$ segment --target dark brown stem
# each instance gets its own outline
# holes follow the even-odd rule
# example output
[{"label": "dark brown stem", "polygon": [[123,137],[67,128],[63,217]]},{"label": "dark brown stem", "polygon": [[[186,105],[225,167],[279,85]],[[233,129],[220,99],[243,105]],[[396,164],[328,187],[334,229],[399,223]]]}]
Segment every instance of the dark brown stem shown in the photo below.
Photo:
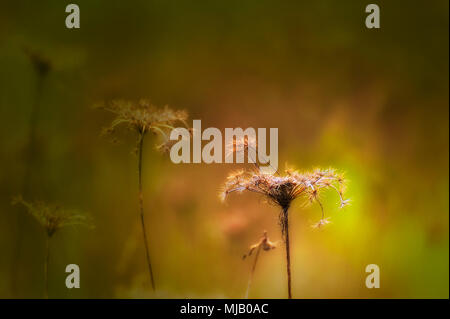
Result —
[{"label": "dark brown stem", "polygon": [[138,164],[139,178],[138,176],[139,184],[139,196],[140,216],[143,234],[143,238],[146,252],[146,258],[148,267],[153,291],[155,291],[155,286],[153,272],[151,264],[149,251],[146,230],[144,216],[143,196],[142,183],[142,157],[143,149],[144,133],[140,133],[139,140],[139,155]]},{"label": "dark brown stem", "polygon": [[288,283],[288,298],[292,300],[291,283],[291,273],[290,256],[290,252],[289,231],[289,217],[288,208],[287,208],[283,210],[284,217],[283,215],[283,221],[284,225],[283,226],[285,238],[286,256],[287,271]]},{"label": "dark brown stem", "polygon": [[258,259],[261,247],[261,245],[259,245],[254,259],[254,263],[253,263],[252,267],[248,284],[246,295],[246,300],[248,297],[249,293],[252,282],[253,277],[256,267],[256,266]]},{"label": "dark brown stem", "polygon": [[44,298],[47,299],[49,298],[48,291],[48,269],[50,253],[49,246],[50,237],[48,236],[46,236],[45,254],[44,273],[44,286],[45,284],[44,293]]}]

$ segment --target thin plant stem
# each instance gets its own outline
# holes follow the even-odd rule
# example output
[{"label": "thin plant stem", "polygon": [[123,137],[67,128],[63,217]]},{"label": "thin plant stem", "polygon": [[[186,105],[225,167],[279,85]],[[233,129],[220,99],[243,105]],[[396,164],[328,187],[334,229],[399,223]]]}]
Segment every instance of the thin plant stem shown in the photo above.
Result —
[{"label": "thin plant stem", "polygon": [[283,221],[284,225],[283,226],[285,238],[286,256],[287,273],[288,281],[288,299],[292,299],[291,284],[291,273],[290,256],[290,252],[289,231],[289,215],[288,208],[282,210],[284,215]]},{"label": "thin plant stem", "polygon": [[44,272],[44,286],[45,284],[44,293],[44,298],[47,299],[49,298],[48,291],[48,271],[50,252],[49,247],[50,237],[46,235],[45,253]]},{"label": "thin plant stem", "polygon": [[256,266],[258,259],[261,247],[261,245],[259,245],[254,259],[254,263],[253,263],[251,271],[250,276],[248,283],[248,285],[245,298],[248,299],[248,297],[250,289],[252,282],[253,277],[256,267]]},{"label": "thin plant stem", "polygon": [[146,230],[144,216],[143,196],[142,183],[142,162],[143,144],[145,131],[144,133],[140,133],[139,140],[139,146],[138,153],[139,151],[138,167],[139,175],[138,180],[139,178],[139,197],[140,215],[143,234],[143,238],[146,252],[146,258],[148,267],[153,291],[155,291],[155,285],[152,267],[151,264],[149,251]]},{"label": "thin plant stem", "polygon": [[[30,182],[33,174],[34,164],[37,153],[37,140],[36,135],[39,115],[45,77],[45,74],[38,73],[36,93],[29,121],[29,128],[26,154],[25,171],[22,183],[22,194],[28,196],[31,190]],[[24,227],[22,218],[18,215],[16,222],[16,240],[14,240],[16,248],[14,251],[11,266],[12,266],[11,275],[11,291],[14,296],[16,293],[19,267],[19,261],[20,261],[23,242],[23,237]]]},{"label": "thin plant stem", "polygon": [[37,136],[36,136],[38,124],[39,117],[41,108],[41,104],[44,82],[45,78],[45,74],[39,74],[37,82],[37,88],[36,95],[32,109],[29,121],[29,126],[28,141],[26,162],[25,169],[26,169],[23,182],[23,191],[24,195],[28,195],[30,188],[30,182],[33,171],[33,165],[36,157],[37,149]]}]

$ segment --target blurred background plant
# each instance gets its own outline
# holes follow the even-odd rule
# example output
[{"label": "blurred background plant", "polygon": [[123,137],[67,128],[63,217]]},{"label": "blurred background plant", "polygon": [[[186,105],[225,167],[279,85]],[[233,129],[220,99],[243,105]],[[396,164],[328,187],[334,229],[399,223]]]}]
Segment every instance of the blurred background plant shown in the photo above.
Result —
[{"label": "blurred background plant", "polygon": [[142,99],[137,102],[120,100],[113,101],[102,107],[102,108],[115,114],[115,118],[112,122],[110,126],[106,128],[105,132],[109,134],[113,133],[117,126],[125,125],[136,134],[137,141],[136,146],[138,174],[138,191],[140,219],[142,229],[146,260],[152,288],[155,292],[155,282],[148,245],[147,232],[145,221],[144,208],[144,198],[142,177],[143,167],[143,155],[144,137],[149,133],[162,137],[163,141],[162,144],[157,145],[157,149],[165,149],[164,145],[172,143],[169,138],[171,130],[175,129],[175,124],[182,124],[186,125],[187,113],[183,111],[174,111],[167,106],[158,109],[147,100]]},{"label": "blurred background plant", "polygon": [[[38,125],[40,114],[41,99],[43,92],[45,79],[51,70],[51,64],[49,60],[38,53],[24,46],[23,53],[28,56],[36,74],[36,90],[35,95],[31,104],[31,111],[29,119],[28,136],[28,140],[24,146],[23,155],[24,153],[24,173],[22,179],[21,193],[28,197],[32,192],[30,181],[33,177],[33,175],[38,168],[34,166],[40,156],[41,147],[39,147]],[[16,293],[17,271],[23,266],[19,264],[22,249],[24,224],[26,223],[22,219],[22,214],[16,214],[16,220],[13,226],[16,238],[12,242],[14,254],[11,264],[11,273],[10,278],[12,295]]]},{"label": "blurred background plant", "polygon": [[71,226],[78,226],[80,225],[88,227],[92,227],[93,225],[88,216],[77,211],[64,209],[56,205],[47,204],[41,201],[32,202],[28,202],[23,199],[22,196],[15,196],[12,201],[12,205],[22,205],[27,211],[40,225],[44,230],[46,234],[45,246],[44,277],[44,297],[49,298],[48,284],[49,272],[48,273],[50,258],[50,240],[54,235],[57,232],[63,228]]},{"label": "blurred background plant", "polygon": [[[35,158],[35,169],[29,184],[35,198],[61,202],[70,207],[82,207],[91,212],[97,223],[96,231],[78,236],[71,227],[59,234],[59,240],[52,243],[55,250],[49,287],[53,297],[148,297],[148,272],[142,260],[140,223],[123,212],[138,212],[136,160],[128,153],[135,138],[123,132],[121,138],[127,142],[114,146],[100,138],[98,128],[109,124],[103,113],[92,110],[91,105],[100,100],[149,98],[157,105],[182,106],[205,127],[279,127],[279,159],[287,158],[294,167],[338,167],[350,181],[347,196],[354,201],[344,212],[333,214],[336,201],[331,195],[322,202],[336,226],[317,232],[309,227],[317,215],[316,206],[300,210],[290,218],[293,272],[302,274],[291,282],[297,298],[396,298],[449,297],[449,226],[448,33],[448,1],[376,1],[381,9],[381,30],[364,28],[366,2],[358,1],[207,1],[159,1],[137,0],[132,3],[80,0],[81,29],[65,29],[65,2],[57,2],[1,1],[0,7],[0,158],[3,168],[0,172],[0,297],[41,297],[43,253],[36,239],[40,231],[35,223],[23,218],[23,245],[28,251],[20,255],[16,293],[11,290],[11,272],[16,234],[10,198],[21,192],[27,161],[24,150],[28,144],[29,120],[35,102],[38,77],[32,61],[22,48],[27,47],[52,62],[40,100],[38,132],[40,156]],[[250,195],[235,196],[224,206],[217,198],[218,187],[234,166],[223,164],[175,165],[145,148],[144,197],[156,213],[148,218],[148,224],[158,225],[149,237],[150,251],[164,251],[166,257],[152,263],[161,285],[155,297],[241,297],[249,266],[240,259],[242,252],[265,228],[275,242],[282,238],[272,209]],[[252,297],[285,298],[285,273],[273,271],[284,267],[284,249],[276,249],[258,267],[258,279],[252,283]],[[81,267],[81,288],[68,290],[64,286],[66,264],[75,262]],[[364,266],[374,263],[381,267],[381,289],[366,289]]]}]

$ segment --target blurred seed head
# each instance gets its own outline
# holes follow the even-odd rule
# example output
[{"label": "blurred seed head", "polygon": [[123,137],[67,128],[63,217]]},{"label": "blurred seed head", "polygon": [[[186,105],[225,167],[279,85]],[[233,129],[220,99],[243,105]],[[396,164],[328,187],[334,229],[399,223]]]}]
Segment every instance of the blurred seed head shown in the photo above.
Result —
[{"label": "blurred seed head", "polygon": [[181,110],[173,110],[166,105],[162,108],[155,107],[148,99],[142,99],[138,101],[116,100],[106,103],[101,103],[95,107],[103,109],[115,114],[115,117],[109,126],[103,129],[102,133],[105,135],[110,135],[114,133],[117,127],[122,125],[131,130],[138,133],[139,137],[138,142],[148,131],[163,138],[163,143],[156,146],[157,150],[164,152],[168,152],[171,146],[176,142],[169,139],[171,131],[176,123],[180,123],[189,129],[186,121],[188,117],[187,111]]},{"label": "blurred seed head", "polygon": [[20,205],[24,206],[30,215],[35,218],[44,229],[49,237],[53,236],[55,232],[65,227],[80,225],[93,228],[93,224],[90,217],[75,210],[68,210],[58,206],[49,204],[39,201],[30,202],[26,201],[20,195],[13,198],[12,203],[14,205]]},{"label": "blurred seed head", "polygon": [[169,128],[173,128],[173,125],[178,121],[184,124],[187,118],[187,113],[184,111],[175,111],[166,106],[162,108],[158,108],[145,99],[142,99],[136,102],[123,100],[114,100],[105,105],[99,105],[98,107],[114,113],[116,117],[112,122],[110,126],[105,129],[105,133],[113,133],[116,127],[122,124],[126,125],[130,129],[137,131],[139,133],[143,134],[150,131],[156,133],[165,133],[160,131]]}]

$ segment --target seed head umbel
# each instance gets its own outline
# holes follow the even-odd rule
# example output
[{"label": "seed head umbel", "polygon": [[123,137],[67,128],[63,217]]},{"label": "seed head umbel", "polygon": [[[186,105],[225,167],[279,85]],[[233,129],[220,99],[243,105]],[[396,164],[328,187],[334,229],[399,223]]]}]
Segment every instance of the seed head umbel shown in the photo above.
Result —
[{"label": "seed head umbel", "polygon": [[138,101],[114,100],[104,105],[97,106],[108,111],[116,115],[111,124],[104,130],[104,133],[113,133],[118,126],[124,126],[130,130],[137,133],[136,153],[138,156],[138,179],[139,205],[140,217],[146,256],[146,260],[153,291],[155,291],[156,287],[147,239],[147,232],[145,224],[143,185],[142,177],[143,163],[143,153],[144,139],[147,133],[150,132],[163,138],[163,143],[156,146],[156,149],[165,152],[169,151],[174,142],[170,140],[170,131],[176,128],[173,126],[179,122],[189,130],[189,128],[186,122],[188,116],[185,111],[175,111],[167,106],[160,108],[153,105],[149,100],[143,99]]},{"label": "seed head umbel", "polygon": [[24,200],[20,195],[12,199],[12,205],[20,205],[24,206],[29,214],[37,220],[39,224],[43,227],[49,237],[51,237],[59,230],[64,227],[80,225],[88,227],[93,227],[93,224],[88,216],[75,210],[70,210],[54,205],[48,204],[44,202],[40,201],[29,202]]},{"label": "seed head umbel", "polygon": [[334,191],[338,194],[341,208],[349,204],[349,199],[344,199],[344,195],[345,188],[343,175],[338,173],[333,169],[316,169],[311,172],[300,173],[294,170],[286,170],[284,177],[273,174],[263,174],[257,170],[251,171],[240,170],[229,174],[220,195],[221,199],[225,200],[230,193],[247,191],[259,194],[263,196],[270,202],[280,207],[283,212],[287,212],[292,202],[296,199],[301,197],[307,199],[307,203],[312,203],[317,202],[321,208],[322,213],[321,224],[327,224],[329,220],[325,220],[323,208],[320,198],[321,193],[326,189],[330,189]]},{"label": "seed head umbel", "polygon": [[160,108],[153,105],[149,100],[143,99],[136,102],[124,100],[114,100],[105,105],[98,106],[117,115],[110,125],[105,130],[106,133],[111,133],[120,125],[125,125],[130,129],[136,131],[141,134],[151,131],[152,132],[161,134],[167,138],[166,131],[174,128],[173,126],[176,122],[180,122],[186,126],[187,112],[180,110],[175,111],[167,106]]}]

